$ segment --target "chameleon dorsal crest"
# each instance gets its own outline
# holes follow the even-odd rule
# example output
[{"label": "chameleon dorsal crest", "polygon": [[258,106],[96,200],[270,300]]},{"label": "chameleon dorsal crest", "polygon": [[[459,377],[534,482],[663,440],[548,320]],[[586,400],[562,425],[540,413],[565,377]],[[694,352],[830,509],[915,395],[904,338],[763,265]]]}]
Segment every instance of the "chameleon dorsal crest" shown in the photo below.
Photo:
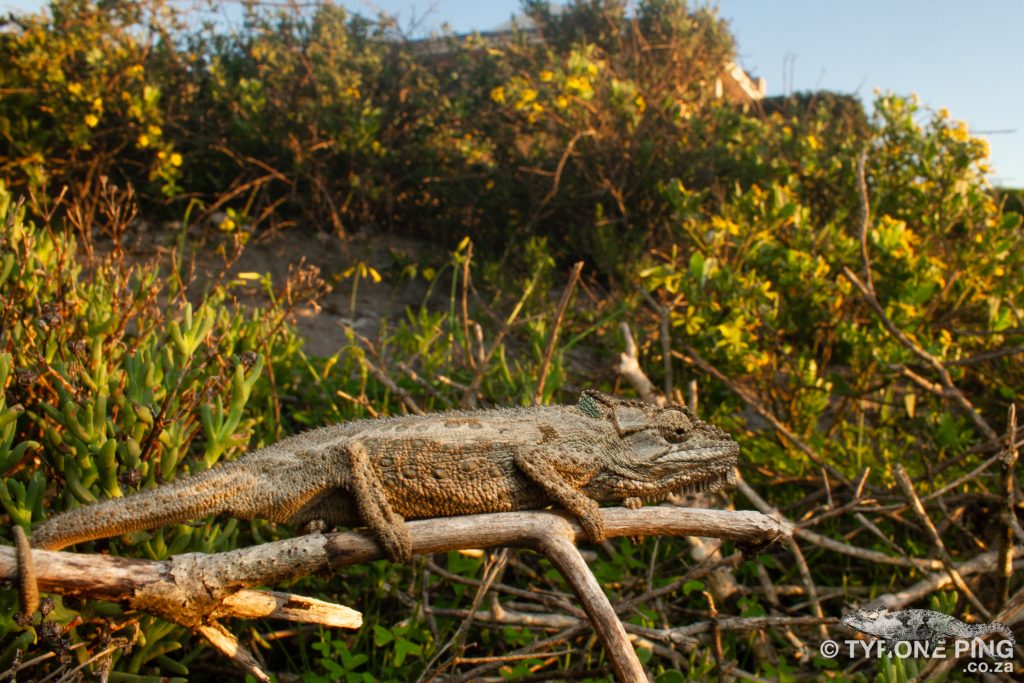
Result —
[{"label": "chameleon dorsal crest", "polygon": [[599,404],[594,392],[584,391],[581,395],[578,401],[577,406],[580,411],[586,415],[593,418],[600,418],[604,417],[604,412]]}]

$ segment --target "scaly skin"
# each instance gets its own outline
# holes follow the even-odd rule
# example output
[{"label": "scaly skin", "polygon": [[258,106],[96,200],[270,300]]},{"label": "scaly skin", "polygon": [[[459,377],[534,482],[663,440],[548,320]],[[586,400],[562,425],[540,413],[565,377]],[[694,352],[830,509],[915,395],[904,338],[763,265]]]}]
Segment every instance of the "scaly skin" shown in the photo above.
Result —
[{"label": "scaly skin", "polygon": [[739,447],[725,432],[699,420],[683,406],[660,407],[586,391],[575,406],[449,412],[343,423],[299,434],[202,473],[123,498],[113,499],[59,514],[36,528],[31,541],[36,548],[55,549],[99,538],[225,513],[243,519],[262,518],[314,529],[366,525],[375,533],[389,559],[409,561],[413,547],[403,520],[541,508],[556,503],[576,516],[595,543],[605,538],[598,502],[620,502],[632,507],[678,492],[714,489],[733,482]]}]

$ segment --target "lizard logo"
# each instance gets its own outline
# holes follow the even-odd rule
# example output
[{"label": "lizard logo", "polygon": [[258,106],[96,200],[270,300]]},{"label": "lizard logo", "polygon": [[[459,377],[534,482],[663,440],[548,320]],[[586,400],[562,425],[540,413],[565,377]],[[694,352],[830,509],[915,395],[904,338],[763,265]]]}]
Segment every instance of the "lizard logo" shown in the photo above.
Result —
[{"label": "lizard logo", "polygon": [[843,616],[841,621],[845,625],[860,632],[886,640],[888,652],[893,652],[895,643],[907,641],[912,642],[922,642],[928,647],[946,638],[959,639],[972,639],[978,636],[991,633],[1000,634],[1013,645],[1016,641],[1012,632],[1006,625],[998,622],[977,624],[968,624],[950,615],[927,609],[907,609],[898,611],[857,609]]}]

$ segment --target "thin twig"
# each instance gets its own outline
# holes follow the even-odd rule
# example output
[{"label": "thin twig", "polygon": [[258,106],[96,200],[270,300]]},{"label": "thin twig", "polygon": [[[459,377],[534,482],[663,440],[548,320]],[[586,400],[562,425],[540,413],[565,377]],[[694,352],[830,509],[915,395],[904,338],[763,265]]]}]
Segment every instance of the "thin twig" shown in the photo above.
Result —
[{"label": "thin twig", "polygon": [[456,651],[460,649],[467,634],[473,622],[473,615],[508,562],[509,552],[507,548],[503,548],[491,555],[484,570],[484,578],[478,585],[466,617],[452,636],[435,654],[428,663],[419,677],[417,683],[424,680],[429,674],[431,679],[451,666],[456,665],[461,658],[457,654],[447,665],[443,665],[435,672],[433,668],[440,657],[448,650]]},{"label": "thin twig", "polygon": [[512,311],[506,319],[491,345],[479,360],[474,377],[464,393],[461,402],[462,408],[471,408],[475,404],[476,394],[482,382],[487,369],[494,354],[504,341],[512,326],[539,280],[539,273],[532,278]]},{"label": "thin twig", "polygon": [[978,611],[985,618],[991,620],[991,614],[984,606],[966,583],[955,567],[953,560],[933,523],[927,513],[920,499],[915,492],[909,476],[901,463],[897,463],[893,469],[896,479],[911,504],[912,508],[926,529],[941,557],[946,570],[954,584],[960,592]]},{"label": "thin twig", "polygon": [[471,271],[470,266],[472,258],[473,242],[468,240],[462,272],[461,309],[463,340],[463,347],[467,363],[470,368],[476,368],[472,345],[472,341],[469,332],[469,319],[468,296],[470,285]]},{"label": "thin twig", "polygon": [[639,290],[650,307],[658,313],[660,328],[660,340],[662,349],[664,372],[664,395],[669,398],[673,396],[674,384],[671,348],[672,344],[670,311],[667,307],[659,304],[645,288],[639,288]]},{"label": "thin twig", "polygon": [[957,387],[948,371],[941,361],[926,351],[909,337],[892,322],[873,293],[848,266],[844,266],[842,271],[845,276],[861,293],[889,334],[932,369],[938,376],[944,391],[939,392],[933,388],[940,396],[952,399],[971,419],[986,438],[995,441],[1000,438],[998,434]]},{"label": "thin twig", "polygon": [[693,347],[684,346],[685,354],[680,354],[683,359],[698,366],[702,371],[715,377],[749,406],[771,424],[777,433],[803,453],[816,465],[828,471],[831,476],[840,482],[848,489],[853,489],[853,485],[848,478],[835,468],[775,416],[754,392],[728,377],[706,361]]},{"label": "thin twig", "polygon": [[533,400],[533,405],[541,405],[548,371],[552,359],[560,328],[570,300],[580,276],[584,262],[579,260],[573,267],[570,273],[569,280],[562,294],[539,371],[538,376],[538,381]]},{"label": "thin twig", "polygon": [[1008,603],[1013,563],[1014,520],[1016,514],[1014,500],[1015,482],[1014,471],[1018,458],[1017,444],[1014,437],[1017,425],[1016,406],[1011,404],[1008,410],[1006,447],[1001,459],[1002,468],[1000,492],[1003,497],[1002,517],[1003,527],[999,540],[999,573],[996,594],[996,608],[1001,608]]},{"label": "thin twig", "polygon": [[864,270],[866,286],[873,296],[875,290],[874,287],[868,243],[868,237],[870,226],[870,209],[865,170],[867,158],[867,149],[864,149],[857,159],[857,180],[859,204],[859,228],[858,233]]}]

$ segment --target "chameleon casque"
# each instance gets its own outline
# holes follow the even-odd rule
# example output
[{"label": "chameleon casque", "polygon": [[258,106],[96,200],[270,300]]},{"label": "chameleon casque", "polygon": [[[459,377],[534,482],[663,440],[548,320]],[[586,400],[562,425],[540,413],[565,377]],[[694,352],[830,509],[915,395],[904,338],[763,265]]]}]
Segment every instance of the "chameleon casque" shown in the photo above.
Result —
[{"label": "chameleon casque", "polygon": [[605,538],[598,502],[619,502],[634,508],[675,493],[711,490],[733,482],[739,447],[726,432],[701,421],[683,405],[656,406],[585,390],[576,405],[438,413],[342,423],[299,434],[193,476],[135,494],[71,510],[47,520],[33,532],[32,546],[54,550],[82,542],[225,513],[243,519],[261,518],[298,526],[309,533],[337,526],[369,526],[391,561],[409,561],[413,546],[403,520],[561,506],[575,516],[595,543]]}]

